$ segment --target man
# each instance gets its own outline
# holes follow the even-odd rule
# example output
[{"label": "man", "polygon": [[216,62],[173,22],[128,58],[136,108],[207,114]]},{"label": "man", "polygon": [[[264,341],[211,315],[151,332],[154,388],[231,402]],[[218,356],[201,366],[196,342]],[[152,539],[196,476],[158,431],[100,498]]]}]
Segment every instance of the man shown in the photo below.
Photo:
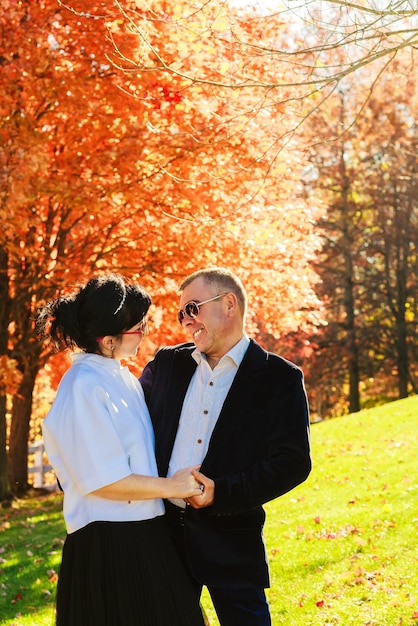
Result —
[{"label": "man", "polygon": [[141,380],[155,429],[157,463],[161,476],[171,475],[177,468],[193,465],[201,468],[194,474],[201,483],[202,494],[184,501],[166,501],[167,515],[176,543],[200,594],[203,584],[208,587],[221,626],[270,626],[271,620],[264,589],[269,586],[269,574],[262,533],[265,516],[262,504],[287,492],[306,479],[311,470],[308,405],[301,370],[292,363],[264,350],[244,333],[244,325],[247,303],[246,293],[240,279],[224,268],[210,268],[197,271],[185,279],[181,286],[179,320],[193,342],[161,349],[144,370]]}]

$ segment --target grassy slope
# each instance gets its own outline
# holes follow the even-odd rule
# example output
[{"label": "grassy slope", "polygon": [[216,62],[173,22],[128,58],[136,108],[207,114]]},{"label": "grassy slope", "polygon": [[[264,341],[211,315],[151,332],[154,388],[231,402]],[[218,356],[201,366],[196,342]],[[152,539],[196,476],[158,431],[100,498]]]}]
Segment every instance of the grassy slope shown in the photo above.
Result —
[{"label": "grassy slope", "polygon": [[[267,505],[266,545],[271,566],[272,584],[269,595],[274,625],[301,626],[356,625],[373,626],[418,625],[418,551],[417,542],[418,520],[418,465],[416,452],[418,447],[418,396],[312,426],[313,471],[307,482],[286,495]],[[63,533],[59,497],[19,501],[17,508],[0,512],[0,626],[53,626],[52,604]],[[212,626],[219,626],[206,593],[204,603]]]},{"label": "grassy slope", "polygon": [[266,534],[274,581],[270,595],[275,624],[306,625],[342,624],[392,626],[402,623],[418,623],[417,539],[418,521],[418,467],[416,451],[418,447],[418,396],[353,415],[314,425],[312,431],[314,469],[308,481],[286,496],[269,504]]}]

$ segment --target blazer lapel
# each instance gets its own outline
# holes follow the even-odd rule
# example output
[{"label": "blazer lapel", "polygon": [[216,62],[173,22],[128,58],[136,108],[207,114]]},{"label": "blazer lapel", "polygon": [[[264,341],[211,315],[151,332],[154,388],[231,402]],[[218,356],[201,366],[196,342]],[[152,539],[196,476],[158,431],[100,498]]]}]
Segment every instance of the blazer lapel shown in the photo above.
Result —
[{"label": "blazer lapel", "polygon": [[181,350],[175,349],[173,355],[171,362],[167,388],[161,392],[166,394],[164,401],[163,417],[158,426],[158,433],[156,451],[158,465],[161,475],[166,475],[178,428],[179,421],[183,403],[190,381],[197,366],[196,362],[191,356],[191,350]]}]

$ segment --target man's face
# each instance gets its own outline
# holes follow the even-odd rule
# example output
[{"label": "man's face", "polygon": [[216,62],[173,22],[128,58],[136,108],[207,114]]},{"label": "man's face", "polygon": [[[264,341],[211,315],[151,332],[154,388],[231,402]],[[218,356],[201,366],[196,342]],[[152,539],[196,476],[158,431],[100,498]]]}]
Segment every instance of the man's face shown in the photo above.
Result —
[{"label": "man's face", "polygon": [[[203,277],[199,277],[185,288],[181,296],[179,306],[184,315],[181,323],[198,349],[209,357],[219,359],[229,350],[228,337],[231,322],[228,313],[228,293],[217,289],[215,285],[207,283]],[[185,310],[185,306],[192,302],[198,304],[205,302],[201,307],[191,307],[189,316]]]}]

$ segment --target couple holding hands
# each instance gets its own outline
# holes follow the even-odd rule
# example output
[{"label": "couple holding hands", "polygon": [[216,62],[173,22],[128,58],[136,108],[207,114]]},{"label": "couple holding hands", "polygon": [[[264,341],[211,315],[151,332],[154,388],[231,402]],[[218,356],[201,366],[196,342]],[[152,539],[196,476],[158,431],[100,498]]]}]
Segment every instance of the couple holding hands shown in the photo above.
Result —
[{"label": "couple holding hands", "polygon": [[47,303],[39,313],[37,323],[40,334],[51,339],[57,349],[73,348],[72,364],[61,381],[53,404],[42,426],[46,452],[64,492],[63,512],[67,530],[59,576],[56,603],[56,626],[201,626],[205,623],[200,604],[201,587],[207,586],[221,626],[270,626],[272,622],[265,591],[270,581],[263,537],[264,511],[262,505],[294,488],[306,479],[311,470],[308,404],[301,370],[294,364],[265,350],[245,333],[247,295],[240,278],[225,268],[208,268],[191,273],[180,285],[179,321],[191,342],[160,349],[146,366],[139,381],[120,361],[135,355],[147,328],[147,314],[152,300],[144,288],[116,274],[101,274],[70,294]]}]

